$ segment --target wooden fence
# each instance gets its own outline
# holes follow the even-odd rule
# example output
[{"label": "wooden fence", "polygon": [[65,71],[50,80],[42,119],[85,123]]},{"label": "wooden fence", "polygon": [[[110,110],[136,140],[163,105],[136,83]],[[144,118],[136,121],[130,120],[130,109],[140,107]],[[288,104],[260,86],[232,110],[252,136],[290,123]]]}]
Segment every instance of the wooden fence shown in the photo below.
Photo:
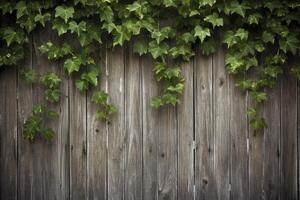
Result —
[{"label": "wooden fence", "polygon": [[186,79],[184,92],[179,106],[155,109],[150,106],[150,98],[159,93],[160,86],[154,81],[152,70],[153,61],[148,56],[140,57],[133,55],[131,46],[110,50],[102,49],[99,53],[98,65],[102,72],[100,88],[109,92],[112,101],[118,108],[118,113],[113,116],[108,124],[96,119],[96,106],[91,103],[91,91],[81,95],[74,85],[75,76],[69,80],[63,72],[62,63],[50,63],[45,56],[40,55],[37,47],[47,40],[56,40],[55,36],[44,30],[34,34],[24,63],[20,64],[20,68],[34,68],[40,73],[54,71],[62,75],[63,81],[61,86],[62,98],[57,106],[52,106],[60,112],[59,119],[46,123],[56,131],[52,144],[39,138],[32,143],[22,138],[22,124],[32,110],[33,106],[43,101],[43,87],[39,85],[28,86],[20,78],[17,68],[0,69],[0,200],[21,199],[27,200],[32,199],[42,200],[53,199],[102,199],[117,200],[122,199],[131,200],[176,199],[183,200],[196,199],[219,200],[299,199],[298,134],[298,95],[300,91],[295,80],[286,75],[274,89],[269,91],[269,100],[264,106],[263,112],[268,124],[263,134],[254,135],[247,123],[246,110],[250,103],[248,96],[240,93],[233,80],[226,72],[224,65],[224,55],[221,50],[212,57],[203,57],[199,55],[189,63],[184,63],[182,67]]}]

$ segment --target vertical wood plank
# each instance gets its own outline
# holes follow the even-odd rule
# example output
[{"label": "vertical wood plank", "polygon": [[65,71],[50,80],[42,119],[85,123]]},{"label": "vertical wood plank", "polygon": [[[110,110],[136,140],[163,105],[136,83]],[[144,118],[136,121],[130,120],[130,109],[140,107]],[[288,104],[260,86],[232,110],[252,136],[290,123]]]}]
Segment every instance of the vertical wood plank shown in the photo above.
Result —
[{"label": "vertical wood plank", "polygon": [[185,88],[181,98],[181,102],[178,106],[177,110],[178,122],[178,199],[190,200],[194,199],[194,151],[193,146],[194,134],[194,100],[194,93],[193,89],[194,85],[193,68],[193,62],[192,61],[183,63],[181,68],[185,79]]},{"label": "vertical wood plank", "polygon": [[[264,150],[264,130],[253,130],[250,125],[250,120],[247,116],[248,136],[247,146],[247,150],[249,157],[249,199],[261,199],[263,194],[263,172]],[[251,97],[247,91],[246,97],[247,99],[247,107],[249,108],[253,106],[253,101]],[[264,112],[264,105],[260,105],[258,112],[263,118]]]},{"label": "vertical wood plank", "polygon": [[126,132],[125,141],[126,145],[125,150],[126,150],[125,157],[125,199],[132,200],[137,200],[142,199],[142,119],[143,113],[142,109],[141,88],[141,70],[139,57],[133,53],[132,42],[127,49],[128,55],[126,62],[125,76],[126,100],[125,98],[126,120]]},{"label": "vertical wood plank", "polygon": [[[66,95],[67,91],[67,81],[62,77],[63,81],[61,85],[62,97],[60,102],[55,105],[53,104],[47,104],[47,107],[52,109],[58,111],[59,115],[58,119],[48,120],[50,119],[45,119],[45,127],[53,129],[55,133],[54,137],[50,143],[45,142],[45,140],[38,136],[34,142],[30,142],[22,138],[23,124],[26,119],[32,112],[34,106],[45,103],[44,96],[44,92],[45,88],[38,83],[34,84],[32,88],[24,83],[24,81],[20,80],[19,89],[19,103],[19,125],[20,129],[19,144],[19,199],[68,199],[68,161],[68,151],[67,147],[68,141],[68,103]],[[46,57],[41,55],[38,49],[39,46],[46,41],[52,40],[52,41],[56,40],[55,35],[47,28],[34,33],[33,38],[28,57],[26,59],[25,68],[33,68],[37,73],[42,75],[51,72],[55,72],[59,75],[63,74],[56,63],[50,63]]]},{"label": "vertical wood plank", "polygon": [[263,199],[280,199],[280,171],[279,167],[280,161],[280,139],[281,121],[280,123],[281,118],[280,114],[281,92],[281,86],[280,82],[272,89],[266,90],[269,96],[269,100],[265,103],[264,108],[264,116],[266,120],[268,127],[265,129],[263,137],[264,137],[264,148],[263,153],[264,157],[263,168]]},{"label": "vertical wood plank", "polygon": [[159,119],[158,110],[150,106],[151,97],[158,95],[158,90],[157,83],[154,78],[153,67],[153,59],[149,56],[144,56],[141,58],[142,78],[142,84],[143,114],[143,200],[157,200],[158,198],[158,143],[159,138],[158,135],[158,126],[157,126]]},{"label": "vertical wood plank", "polygon": [[110,94],[112,103],[116,106],[118,110],[118,114],[111,116],[111,122],[108,127],[108,199],[111,200],[120,199],[124,199],[124,177],[125,135],[125,91],[124,68],[125,70],[124,61],[124,49],[117,47],[108,51],[107,57],[108,83],[108,93]]},{"label": "vertical wood plank", "polygon": [[97,87],[91,91],[88,91],[87,102],[87,195],[87,199],[106,199],[107,195],[107,179],[106,181],[107,173],[107,124],[104,120],[97,119],[96,114],[100,107],[92,102],[92,96],[93,92],[102,90],[106,91],[107,78],[106,71],[106,49],[104,44],[100,49],[100,52],[97,52],[97,56],[100,58],[96,60],[101,76],[98,80],[99,83]]},{"label": "vertical wood plank", "polygon": [[230,103],[231,105],[230,96],[230,83],[229,76],[226,70],[224,60],[224,51],[221,49],[219,49],[214,56],[213,69],[213,101],[214,109],[213,113],[214,129],[214,145],[215,149],[214,154],[215,164],[214,162],[215,174],[215,181],[214,185],[216,188],[216,193],[217,197],[215,199],[230,199],[230,146],[231,142],[230,133],[230,117],[229,119],[230,111]]},{"label": "vertical wood plank", "polygon": [[281,159],[280,163],[281,177],[281,199],[297,199],[298,194],[297,193],[297,84],[295,79],[291,77],[288,72],[285,72],[283,77],[281,91],[281,145],[280,143],[281,149],[280,155]]},{"label": "vertical wood plank", "polygon": [[213,113],[213,62],[212,57],[205,57],[198,53],[196,57],[195,66],[195,141],[196,145],[195,150],[195,171],[196,199],[216,199],[216,193],[214,190],[215,183],[214,176],[214,142],[213,121],[212,119]]},{"label": "vertical wood plank", "polygon": [[0,95],[1,93],[0,102],[0,165],[0,199],[4,199],[11,200],[17,199],[17,169],[18,165],[17,154],[17,71],[16,67],[8,67],[4,69],[0,69]]},{"label": "vertical wood plank", "polygon": [[[76,80],[80,78],[80,74],[74,74],[69,80],[69,100],[70,124],[69,122],[70,130],[70,134],[69,138],[70,142],[70,199],[78,200],[82,200],[87,198],[87,93],[85,92],[82,93],[77,89],[75,84]],[[82,72],[87,69],[81,69]]]},{"label": "vertical wood plank", "polygon": [[231,75],[230,80],[230,92],[231,96],[230,99],[231,104],[230,109],[230,131],[232,143],[231,144],[231,195],[232,199],[241,199],[245,200],[249,199],[249,194],[248,196],[249,188],[249,177],[247,143],[248,136],[247,125],[247,119],[246,115],[247,107],[246,95],[241,93],[240,89],[235,86],[235,81]]},{"label": "vertical wood plank", "polygon": [[[171,105],[166,105],[158,109],[159,121],[157,125],[159,130],[158,129],[159,134],[158,147],[158,187],[158,199],[177,199],[177,183],[178,185],[177,172],[178,174],[177,167],[178,163],[177,156],[177,122],[176,107]],[[167,63],[171,66],[174,63]]]}]

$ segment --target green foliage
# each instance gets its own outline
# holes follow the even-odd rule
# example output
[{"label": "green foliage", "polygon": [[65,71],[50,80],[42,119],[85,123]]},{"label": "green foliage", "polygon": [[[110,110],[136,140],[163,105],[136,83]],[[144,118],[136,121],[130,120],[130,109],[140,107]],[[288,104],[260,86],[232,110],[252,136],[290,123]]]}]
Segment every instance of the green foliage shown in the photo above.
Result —
[{"label": "green foliage", "polygon": [[44,105],[38,105],[34,107],[33,112],[26,120],[24,124],[23,130],[23,134],[24,138],[29,140],[32,141],[39,135],[40,135],[47,141],[51,141],[54,135],[54,131],[52,129],[48,128],[45,127],[45,119],[47,118],[52,118],[57,116],[57,113],[51,109],[48,108]]},{"label": "green foliage", "polygon": [[92,98],[92,102],[100,106],[100,109],[96,111],[98,112],[96,114],[98,119],[105,120],[107,120],[110,115],[116,112],[117,112],[117,108],[108,102],[108,94],[104,91],[97,91],[99,92],[94,92]]},{"label": "green foliage", "polygon": [[[299,56],[300,49],[300,7],[298,3],[286,1],[268,0],[259,1],[241,0],[220,1],[216,0],[189,0],[177,1],[173,0],[151,1],[142,0],[136,1],[119,1],[105,0],[94,1],[88,0],[60,1],[54,4],[49,1],[29,1],[19,0],[14,3],[7,1],[0,4],[1,17],[0,36],[0,67],[5,66],[17,65],[23,58],[28,48],[27,44],[32,33],[36,28],[48,26],[53,29],[64,43],[59,45],[49,41],[39,47],[40,52],[47,56],[49,60],[62,62],[67,75],[80,74],[79,78],[75,83],[77,88],[83,92],[98,85],[99,73],[96,66],[94,54],[105,37],[107,46],[121,46],[138,35],[142,35],[144,40],[135,41],[132,50],[140,56],[150,54],[155,61],[154,72],[156,80],[162,84],[162,93],[151,101],[151,106],[158,107],[168,104],[176,105],[184,88],[184,79],[178,66],[171,66],[170,59],[182,60],[189,60],[194,56],[197,49],[204,55],[208,56],[214,53],[220,48],[218,43],[223,42],[226,48],[225,62],[228,72],[236,77],[238,87],[243,91],[248,91],[254,103],[253,110],[248,111],[251,126],[255,129],[266,127],[265,121],[261,118],[257,109],[267,98],[264,88],[273,86],[277,78],[282,74],[284,66],[291,56]],[[38,75],[33,70],[21,70],[23,79],[30,83],[41,83],[45,88],[45,98],[48,103],[58,102],[60,97],[59,86],[61,79],[53,73]],[[34,113],[28,120],[26,127],[27,138],[31,140],[39,133],[49,139],[53,133],[48,129],[42,128],[42,117]],[[94,94],[93,101],[100,105],[101,109],[98,113],[98,118],[107,120],[109,115],[117,110],[109,103],[107,94],[103,91]],[[294,66],[290,71],[296,78],[300,80],[300,69]]]}]

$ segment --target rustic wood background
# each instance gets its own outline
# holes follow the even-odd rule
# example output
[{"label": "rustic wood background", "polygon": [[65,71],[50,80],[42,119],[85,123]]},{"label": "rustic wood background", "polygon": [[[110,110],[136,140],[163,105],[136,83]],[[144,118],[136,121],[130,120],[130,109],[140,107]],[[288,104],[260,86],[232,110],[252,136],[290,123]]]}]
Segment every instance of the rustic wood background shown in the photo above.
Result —
[{"label": "rustic wood background", "polygon": [[63,81],[61,86],[62,96],[60,103],[54,107],[60,114],[59,119],[48,123],[56,132],[53,142],[49,144],[39,138],[32,143],[22,138],[22,125],[27,116],[31,113],[33,106],[43,101],[43,87],[38,85],[28,86],[20,78],[19,71],[15,67],[0,69],[0,200],[21,199],[27,200],[32,199],[42,200],[53,199],[89,199],[130,200],[177,199],[181,200],[198,199],[219,200],[299,199],[298,134],[299,125],[298,116],[298,95],[300,91],[296,81],[285,74],[277,86],[269,92],[270,97],[263,110],[263,114],[266,118],[268,125],[263,134],[254,135],[247,122],[246,109],[251,103],[247,95],[242,95],[235,85],[234,81],[226,72],[224,65],[224,54],[221,49],[215,56],[205,57],[198,55],[191,62],[183,64],[182,68],[186,79],[185,87],[180,106],[155,109],[150,107],[150,98],[159,93],[160,86],[154,81],[152,70],[153,61],[148,56],[140,57],[133,55],[130,44],[123,48],[108,50],[104,47],[99,52],[98,64],[102,71],[101,88],[109,92],[112,101],[118,108],[118,113],[113,116],[109,124],[95,119],[96,106],[91,103],[91,91],[81,95],[73,84],[76,77],[69,79],[63,74],[62,63],[50,63],[46,57],[41,55],[37,48],[45,41],[58,39],[46,29],[34,34],[28,47],[26,59],[19,68],[32,68],[41,73],[55,71],[63,76]]}]

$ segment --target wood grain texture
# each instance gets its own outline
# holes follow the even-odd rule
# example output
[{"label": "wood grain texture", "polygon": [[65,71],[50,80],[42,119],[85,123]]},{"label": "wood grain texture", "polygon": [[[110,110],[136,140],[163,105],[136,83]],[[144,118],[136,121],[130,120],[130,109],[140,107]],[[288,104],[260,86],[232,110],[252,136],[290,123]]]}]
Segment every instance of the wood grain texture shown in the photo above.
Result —
[{"label": "wood grain texture", "polygon": [[[81,77],[77,74],[72,76],[69,80],[69,102],[70,124],[69,122],[70,130],[70,134],[69,138],[70,142],[70,199],[77,199],[79,200],[86,199],[87,195],[87,96],[86,92],[81,93],[76,87],[75,81]],[[87,69],[81,69],[83,72]]]},{"label": "wood grain texture", "polygon": [[196,199],[216,199],[217,194],[215,190],[214,167],[214,146],[213,113],[213,79],[212,81],[213,73],[213,62],[212,57],[205,57],[200,55],[200,52],[197,56],[195,63],[195,182],[196,190],[195,195]]},{"label": "wood grain texture", "polygon": [[[39,135],[34,142],[30,142],[23,139],[22,135],[23,129],[23,124],[28,116],[32,113],[32,109],[37,105],[44,103],[44,92],[45,88],[40,84],[36,83],[31,87],[27,85],[24,81],[19,78],[19,103],[19,152],[19,167],[18,171],[19,179],[19,190],[18,199],[68,199],[68,171],[67,162],[68,158],[67,154],[68,152],[66,148],[67,142],[67,136],[64,132],[68,129],[68,106],[66,98],[62,97],[61,101],[56,105],[47,105],[48,108],[51,108],[59,112],[60,116],[58,119],[53,120],[45,119],[45,126],[48,128],[53,128],[55,133],[53,140],[49,143],[45,142]],[[54,34],[47,28],[46,29],[40,30],[33,34],[32,40],[23,69],[26,68],[33,68],[37,73],[42,75],[52,71],[60,72],[59,68],[54,64],[49,62],[47,58],[41,55],[38,48],[44,41],[55,40]],[[67,88],[64,80],[61,89],[63,94],[65,94]]]},{"label": "wood grain texture", "polygon": [[249,192],[249,172],[248,165],[249,160],[247,149],[248,130],[247,123],[247,119],[246,115],[247,107],[246,95],[241,93],[241,91],[236,86],[234,80],[232,76],[230,76],[230,126],[231,148],[231,199],[241,199],[245,200],[249,199],[248,190]]},{"label": "wood grain texture", "polygon": [[[166,106],[159,108],[158,115],[158,141],[158,200],[166,200],[171,199],[169,200],[177,199],[177,172],[178,174],[177,167],[178,163],[177,156],[177,141],[178,137],[176,107],[170,105],[166,105]],[[173,66],[174,63],[169,62],[168,65]]]},{"label": "wood grain texture", "polygon": [[107,173],[107,138],[108,134],[107,129],[107,122],[97,118],[96,114],[98,110],[101,110],[100,106],[92,102],[92,98],[93,92],[96,92],[102,90],[106,91],[107,82],[107,78],[106,69],[107,71],[106,59],[107,57],[105,43],[102,48],[97,52],[95,52],[98,59],[97,59],[96,63],[101,75],[98,79],[98,86],[92,90],[88,91],[87,102],[87,199],[102,200],[107,198],[107,179],[106,181]]},{"label": "wood grain texture", "polygon": [[231,157],[230,150],[231,141],[230,132],[230,106],[231,102],[230,97],[230,83],[229,76],[227,73],[224,62],[224,51],[220,48],[214,56],[213,69],[213,97],[214,113],[213,117],[214,125],[214,157],[215,161],[214,164],[215,173],[214,171],[215,182],[213,187],[216,187],[216,193],[217,197],[214,199],[219,199],[223,200],[230,199],[230,155]]},{"label": "wood grain texture", "polygon": [[283,78],[281,88],[281,132],[280,145],[281,149],[280,154],[280,160],[281,182],[281,199],[293,199],[293,200],[298,198],[297,189],[297,134],[297,87],[296,80],[289,76],[288,72],[285,72]]},{"label": "wood grain texture", "polygon": [[108,73],[108,92],[111,98],[111,102],[116,106],[118,110],[118,114],[111,116],[111,122],[108,126],[108,199],[111,200],[120,199],[124,199],[125,193],[124,189],[125,183],[125,168],[124,170],[125,164],[125,82],[124,78],[125,72],[124,53],[124,49],[117,47],[113,49],[108,51],[107,65]]},{"label": "wood grain texture", "polygon": [[263,152],[264,157],[263,164],[263,175],[262,179],[263,183],[263,187],[262,199],[280,199],[280,145],[281,115],[280,117],[281,109],[281,81],[272,89],[266,90],[269,95],[269,100],[265,103],[264,108],[264,116],[268,125],[269,126],[265,129],[263,137],[264,137]]},{"label": "wood grain texture", "polygon": [[143,200],[158,200],[158,143],[159,139],[158,132],[158,126],[157,126],[159,119],[158,110],[150,106],[150,101],[152,97],[158,95],[158,87],[156,82],[154,78],[153,67],[153,61],[150,56],[143,56],[141,59],[142,77],[142,81],[143,117],[143,179]]},{"label": "wood grain texture", "polygon": [[142,69],[140,66],[140,61],[139,56],[133,53],[133,45],[131,42],[127,50],[125,74],[125,95],[126,95],[125,99],[126,119],[125,124],[126,128],[125,139],[125,171],[125,199],[130,200],[137,200],[142,198],[142,135],[143,137],[142,128],[142,118],[143,114],[142,105],[142,88],[141,81]]},{"label": "wood grain texture", "polygon": [[[68,79],[63,69],[63,62],[50,62],[37,48],[46,41],[61,43],[48,27],[33,34],[26,49],[26,58],[20,65],[24,69],[34,69],[39,73],[55,72],[63,79],[60,89],[62,93],[60,103],[47,106],[59,112],[59,118],[54,120],[46,120],[46,126],[55,129],[54,141],[47,143],[40,136],[32,143],[23,138],[23,124],[31,113],[34,106],[44,102],[44,87],[40,84],[27,85],[20,77],[20,72],[13,68],[3,68],[0,73],[0,199],[81,199],[99,199],[120,200],[143,199],[148,200],[171,199],[243,200],[270,199],[299,199],[299,141],[298,137],[299,123],[299,88],[295,80],[285,73],[281,82],[272,89],[268,89],[269,99],[262,108],[262,113],[269,125],[263,132],[255,135],[247,123],[246,110],[252,102],[236,88],[232,77],[228,75],[224,63],[224,51],[220,50],[211,57],[196,55],[195,60],[181,65],[185,78],[185,89],[181,97],[181,104],[175,107],[167,106],[157,109],[150,107],[151,97],[160,94],[161,84],[156,82],[153,75],[153,61],[149,55],[140,57],[133,54],[131,45],[112,49],[103,48],[95,53],[98,66],[102,73],[98,87],[83,94],[76,89],[74,83],[78,78],[77,74]],[[92,93],[97,90],[106,90],[109,94],[109,100],[118,108],[118,112],[112,115],[108,123],[96,119],[97,105],[91,102]]]},{"label": "wood grain texture", "polygon": [[190,200],[194,199],[194,150],[193,146],[194,134],[194,129],[193,125],[194,121],[194,84],[193,61],[187,62],[181,64],[181,68],[185,79],[185,89],[183,93],[181,98],[181,102],[178,106],[177,110],[178,130],[178,191],[178,199],[183,199]]},{"label": "wood grain texture", "polygon": [[17,149],[18,145],[17,126],[17,72],[16,68],[12,67],[10,68],[0,69],[0,118],[0,163],[0,199],[14,200],[17,199],[17,181],[18,179],[17,174],[18,160]]}]

